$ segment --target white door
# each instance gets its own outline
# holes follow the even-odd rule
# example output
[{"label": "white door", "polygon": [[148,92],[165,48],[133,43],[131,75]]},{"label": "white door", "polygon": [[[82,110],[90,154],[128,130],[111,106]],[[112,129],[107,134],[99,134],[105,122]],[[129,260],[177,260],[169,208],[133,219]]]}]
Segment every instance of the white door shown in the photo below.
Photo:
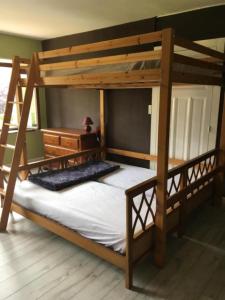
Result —
[{"label": "white door", "polygon": [[[187,160],[197,156],[215,147],[218,115],[220,87],[204,86],[192,86],[177,86],[172,89],[171,112],[170,139],[169,156],[172,158],[182,159]],[[151,126],[150,154],[157,155],[158,126],[159,104],[159,88],[152,88],[152,103]],[[218,50],[222,50],[224,43],[224,39],[218,39],[216,40],[205,41],[201,43]],[[155,163],[151,163],[150,167],[155,169]]]}]

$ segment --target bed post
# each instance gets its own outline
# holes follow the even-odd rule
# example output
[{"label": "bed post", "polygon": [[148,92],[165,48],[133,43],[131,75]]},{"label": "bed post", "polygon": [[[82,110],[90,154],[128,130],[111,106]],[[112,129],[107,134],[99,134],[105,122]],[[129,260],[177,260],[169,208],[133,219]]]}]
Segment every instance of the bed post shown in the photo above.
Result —
[{"label": "bed post", "polygon": [[[217,166],[222,167],[223,167],[223,171],[216,176],[215,181],[215,186],[214,184],[216,197],[215,201],[219,204],[221,202],[221,198],[225,195],[225,186],[224,188],[225,182],[225,169],[224,171],[225,165],[225,87],[221,85],[220,100],[219,111],[218,122],[217,131],[216,148],[219,149],[219,155],[217,158]],[[224,81],[225,80],[225,76],[223,76]]]},{"label": "bed post", "polygon": [[130,198],[127,194],[126,196],[126,261],[125,280],[125,286],[127,289],[131,289],[133,284],[133,255],[132,248],[133,250],[132,243],[133,238],[132,225],[132,203]]},{"label": "bed post", "polygon": [[172,86],[172,63],[173,59],[174,37],[174,32],[171,28],[162,30],[162,46],[161,69],[160,96],[159,114],[159,118],[158,143],[158,149],[157,172],[157,193],[156,216],[155,222],[156,228],[156,239],[155,243],[154,256],[155,262],[157,266],[161,267],[165,264],[166,244],[166,235],[167,229],[166,229],[167,189],[168,163],[169,141],[170,117],[171,96]]},{"label": "bed post", "polygon": [[102,88],[100,91],[100,145],[103,149],[102,155],[102,159],[105,159],[105,148],[104,150],[105,144],[105,92]]}]

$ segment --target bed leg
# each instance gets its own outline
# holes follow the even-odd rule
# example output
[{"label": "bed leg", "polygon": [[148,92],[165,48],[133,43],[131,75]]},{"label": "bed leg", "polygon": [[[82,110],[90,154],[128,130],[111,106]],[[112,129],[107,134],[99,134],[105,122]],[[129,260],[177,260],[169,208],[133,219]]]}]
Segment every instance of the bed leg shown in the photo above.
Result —
[{"label": "bed leg", "polygon": [[125,287],[128,289],[132,289],[133,283],[133,270],[132,266],[127,266],[125,273]]},{"label": "bed leg", "polygon": [[222,204],[222,200],[225,192],[224,189],[224,185],[225,177],[223,173],[222,172],[218,174],[217,174],[214,180],[213,185],[213,193],[212,197],[211,202],[213,206],[221,206]]},{"label": "bed leg", "polygon": [[[156,228],[156,237],[154,249],[154,262],[156,266],[160,268],[164,267],[166,258],[166,230],[161,230],[158,228]],[[164,219],[164,225],[166,221]]]}]

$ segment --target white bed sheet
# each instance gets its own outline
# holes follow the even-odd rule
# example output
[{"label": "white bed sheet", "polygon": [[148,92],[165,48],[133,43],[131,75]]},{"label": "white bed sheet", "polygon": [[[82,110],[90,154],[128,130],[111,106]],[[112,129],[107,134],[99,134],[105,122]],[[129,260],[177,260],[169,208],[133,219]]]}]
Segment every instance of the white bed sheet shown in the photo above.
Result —
[{"label": "white bed sheet", "polygon": [[[138,167],[130,165],[108,161],[109,163],[121,165],[119,169],[102,177],[97,180],[100,182],[124,190],[128,189],[134,186],[143,182],[144,181],[156,176],[156,171],[154,170],[141,167]],[[177,187],[179,184],[180,178],[180,174],[179,174],[174,177],[174,180]],[[167,190],[169,191],[171,186],[172,178],[169,178],[167,184]],[[176,190],[174,184],[170,192],[170,196],[171,196],[176,193]],[[148,190],[146,190],[145,193],[149,197],[151,197],[152,193],[152,189]]]},{"label": "white bed sheet", "polygon": [[[125,190],[129,188],[153,177],[156,176],[156,171],[150,169],[139,167],[109,161],[107,161],[111,163],[120,165],[119,169],[113,172],[98,179],[98,182],[105,183],[105,184]],[[148,192],[151,193],[151,191]]]},{"label": "white bed sheet", "polygon": [[[91,181],[74,186],[57,192],[48,190],[41,187],[28,181],[24,181],[21,183],[17,182],[14,194],[14,201],[24,207],[41,215],[49,218],[67,227],[76,231],[86,238],[91,239],[121,253],[125,253],[126,227],[126,203],[124,190],[102,183]],[[148,207],[144,204],[141,213],[144,218]],[[141,200],[141,196],[134,199],[137,207]],[[147,220],[148,225],[153,220],[150,213]],[[135,231],[142,229],[139,221]],[[152,207],[155,213],[155,203],[154,201]]]}]

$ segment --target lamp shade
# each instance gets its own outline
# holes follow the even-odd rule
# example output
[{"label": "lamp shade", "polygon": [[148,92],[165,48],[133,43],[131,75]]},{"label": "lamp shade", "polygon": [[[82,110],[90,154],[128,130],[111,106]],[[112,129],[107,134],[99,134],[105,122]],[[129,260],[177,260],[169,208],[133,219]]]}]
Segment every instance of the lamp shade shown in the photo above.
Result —
[{"label": "lamp shade", "polygon": [[82,124],[85,126],[94,124],[93,123],[93,122],[91,118],[87,116],[87,117],[84,118]]}]

